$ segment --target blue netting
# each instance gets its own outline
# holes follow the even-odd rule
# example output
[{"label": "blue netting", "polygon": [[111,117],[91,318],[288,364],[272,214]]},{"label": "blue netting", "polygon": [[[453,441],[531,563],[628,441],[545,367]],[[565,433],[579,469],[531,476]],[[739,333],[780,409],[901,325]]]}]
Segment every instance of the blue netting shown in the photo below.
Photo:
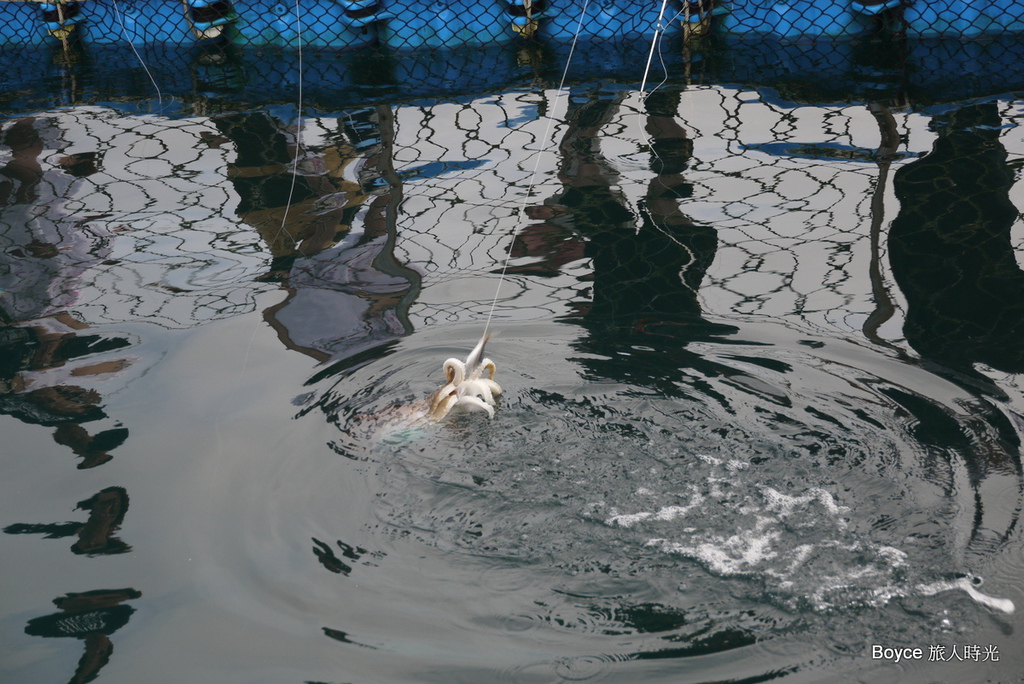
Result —
[{"label": "blue netting", "polygon": [[64,3],[0,1],[0,38],[6,44],[44,44],[49,41],[74,39],[93,44],[130,43],[137,45],[165,44],[188,45],[213,40],[251,48],[266,45],[411,50],[427,47],[453,47],[510,43],[525,38],[558,42],[580,39],[612,39],[713,31],[730,36],[763,36],[786,40],[858,37],[889,29],[912,38],[950,37],[963,38],[1024,32],[1024,0],[971,1],[967,0],[788,0],[700,0],[693,2],[642,0],[500,0],[433,2],[419,0],[83,0]]}]

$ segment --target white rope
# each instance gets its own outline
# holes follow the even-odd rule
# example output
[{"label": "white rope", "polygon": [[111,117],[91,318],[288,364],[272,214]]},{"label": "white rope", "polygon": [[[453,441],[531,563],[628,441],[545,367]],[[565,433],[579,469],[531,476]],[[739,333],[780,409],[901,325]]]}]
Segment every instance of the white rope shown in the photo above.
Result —
[{"label": "white rope", "polygon": [[[668,72],[660,48],[661,40],[664,34],[664,26],[663,22],[668,0],[662,0],[657,24],[649,52],[639,91],[641,105],[645,104],[648,98],[668,80]],[[649,94],[645,92],[656,48],[662,69],[663,75],[662,79]],[[652,141],[643,124],[643,113],[637,110],[637,119],[643,143],[649,147],[654,155],[657,156],[657,152],[654,148]]]},{"label": "white rope", "polygon": [[[662,0],[657,23],[645,67],[640,88],[640,93],[644,94],[648,77],[656,48],[660,45],[660,39],[663,34],[663,22],[668,0]],[[655,89],[664,83],[664,78]],[[662,57],[659,49],[659,59]],[[646,100],[647,95],[642,99]],[[664,62],[662,61],[662,65],[664,68]]]},{"label": "white rope", "polygon": [[[554,107],[546,117],[546,126],[542,138],[544,142],[537,154],[534,166],[527,189],[519,209],[519,219],[504,258],[499,278],[485,324],[483,336],[487,335],[505,277],[515,242],[515,235],[522,225],[526,207],[530,199],[535,186],[541,160],[543,156],[551,146],[550,138],[554,120]],[[571,62],[586,15],[589,0],[584,0],[579,19],[558,87],[559,94],[563,90]]]}]

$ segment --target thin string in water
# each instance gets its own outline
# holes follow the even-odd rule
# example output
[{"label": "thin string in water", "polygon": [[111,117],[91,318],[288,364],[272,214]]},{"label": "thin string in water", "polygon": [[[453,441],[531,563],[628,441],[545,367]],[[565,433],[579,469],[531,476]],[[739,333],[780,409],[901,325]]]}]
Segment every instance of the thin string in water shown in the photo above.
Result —
[{"label": "thin string in water", "polygon": [[[644,71],[639,91],[641,98],[641,104],[645,104],[649,97],[665,84],[668,79],[668,72],[661,49],[661,43],[664,36],[665,27],[664,18],[668,0],[662,0],[658,19]],[[687,268],[695,262],[696,257],[691,248],[677,239],[655,221],[646,208],[640,209],[647,214],[649,224],[682,249],[689,255],[690,261],[680,267],[679,278],[684,287],[692,292],[695,296],[699,296],[697,290],[686,282],[685,275]],[[654,56],[656,50],[662,70],[662,78],[649,94],[645,92]],[[661,159],[643,123],[643,112],[637,111],[638,126],[643,137],[643,141],[648,147],[655,158]],[[670,21],[677,20],[681,13],[677,12]]]},{"label": "thin string in water", "polygon": [[[522,226],[525,210],[535,186],[541,160],[543,156],[551,146],[550,138],[554,120],[554,107],[547,116],[542,147],[538,152],[525,195],[519,208],[519,217],[516,227],[516,232]],[[514,235],[510,242],[503,261],[498,281],[485,324],[483,336],[487,336],[489,328],[497,303],[515,242]],[[558,92],[561,93],[564,87],[571,62],[586,15],[589,0],[584,0],[584,2],[563,71],[558,86]]]},{"label": "thin string in water", "polygon": [[122,31],[122,35],[128,43],[135,56],[138,60],[157,93],[158,109],[157,113],[162,113],[163,109],[163,100],[162,93],[158,84],[140,53],[135,46],[134,42],[128,34],[127,28],[124,22],[124,18],[119,6],[117,0],[113,0],[112,5]]},{"label": "thin string in water", "polygon": [[[285,203],[280,225],[271,239],[267,241],[268,247],[276,242],[279,237],[286,231],[288,217],[297,183],[299,160],[304,153],[302,129],[304,124],[303,110],[304,106],[304,62],[301,14],[299,0],[295,0],[295,21],[297,40],[297,56],[298,80],[295,127],[295,153],[292,161],[291,172],[291,180],[287,197]],[[240,383],[243,374],[247,366],[248,359],[258,330],[258,323],[253,328],[245,350],[236,383]]]},{"label": "thin string in water", "polygon": [[[639,90],[641,104],[645,104],[650,96],[666,83],[668,77],[668,73],[661,49],[661,40],[664,34],[664,17],[668,0],[662,0],[659,11],[658,20],[652,40]],[[654,56],[656,50],[662,70],[662,79],[649,94],[645,92]],[[653,153],[657,158],[658,154],[653,146],[642,121],[642,113],[638,111],[637,116],[643,142],[650,148]],[[678,18],[678,13],[672,19]]]},{"label": "thin string in water", "polygon": [[299,0],[295,0],[294,6],[296,19],[297,41],[298,79],[297,104],[295,130],[295,138],[296,152],[292,161],[292,175],[281,223],[275,238],[279,237],[286,229],[286,224],[297,181],[299,161],[300,156],[304,155],[302,128],[304,124],[303,112],[304,102],[304,62],[301,14]]}]

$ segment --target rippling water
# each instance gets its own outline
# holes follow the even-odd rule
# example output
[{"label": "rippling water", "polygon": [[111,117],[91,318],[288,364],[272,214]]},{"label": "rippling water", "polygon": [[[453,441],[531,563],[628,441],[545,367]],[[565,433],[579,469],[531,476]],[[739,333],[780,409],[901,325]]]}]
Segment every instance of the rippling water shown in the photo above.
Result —
[{"label": "rippling water", "polygon": [[[665,84],[646,100],[630,86],[586,81],[562,92],[537,85],[448,100],[399,101],[332,111],[276,105],[204,107],[175,101],[99,102],[10,114],[0,127],[0,428],[2,432],[3,681],[392,682],[1017,681],[1024,549],[1020,528],[1024,278],[1020,265],[1024,102],[1011,96],[927,106],[796,102],[764,87]],[[494,299],[490,355],[504,392],[493,420],[478,413],[413,426],[394,417],[439,386],[446,357],[464,357],[484,329]],[[922,649],[919,658],[872,657],[876,647]]]}]

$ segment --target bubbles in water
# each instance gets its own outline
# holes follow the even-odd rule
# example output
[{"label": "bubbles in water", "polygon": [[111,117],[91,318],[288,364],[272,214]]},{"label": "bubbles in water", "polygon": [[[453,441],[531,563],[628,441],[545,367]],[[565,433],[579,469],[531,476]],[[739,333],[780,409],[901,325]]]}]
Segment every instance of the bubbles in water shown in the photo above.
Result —
[{"label": "bubbles in water", "polygon": [[[373,473],[375,530],[384,532],[388,544],[433,548],[445,555],[461,580],[496,588],[508,611],[479,618],[480,625],[504,625],[514,615],[512,632],[553,631],[606,638],[655,633],[655,639],[635,642],[639,651],[667,649],[678,655],[719,652],[829,622],[840,633],[859,634],[864,622],[905,620],[907,629],[938,629],[938,613],[951,602],[937,597],[950,591],[988,611],[1011,612],[1011,601],[983,593],[961,574],[985,570],[965,563],[964,509],[973,499],[950,488],[949,464],[922,450],[885,395],[844,365],[835,391],[806,396],[799,374],[823,373],[823,364],[788,351],[788,399],[766,410],[732,374],[721,378],[690,368],[675,393],[623,383],[584,383],[577,377],[545,377],[544,390],[529,389],[538,382],[510,369],[507,391],[493,421],[464,417],[431,427],[400,443],[386,439],[364,446],[364,464]],[[388,397],[375,393],[353,409],[386,407]],[[529,666],[531,673],[569,663],[551,658]],[[915,608],[911,612],[886,609],[895,598]],[[871,402],[850,400],[855,392],[870,393]]]},{"label": "bubbles in water", "polygon": [[[760,469],[738,459],[725,460],[699,453],[690,459],[688,471],[690,482],[684,486],[688,502],[627,513],[611,508],[603,521],[605,525],[634,529],[646,536],[644,544],[665,553],[690,558],[718,577],[741,577],[760,581],[764,589],[793,607],[805,602],[818,611],[832,606],[826,595],[840,587],[848,597],[853,587],[868,589],[895,581],[906,564],[906,554],[898,549],[866,540],[849,528],[849,507],[838,503],[831,492],[815,485],[789,494],[759,480]],[[681,496],[670,491],[659,496],[646,486],[641,497],[652,503]]]}]

